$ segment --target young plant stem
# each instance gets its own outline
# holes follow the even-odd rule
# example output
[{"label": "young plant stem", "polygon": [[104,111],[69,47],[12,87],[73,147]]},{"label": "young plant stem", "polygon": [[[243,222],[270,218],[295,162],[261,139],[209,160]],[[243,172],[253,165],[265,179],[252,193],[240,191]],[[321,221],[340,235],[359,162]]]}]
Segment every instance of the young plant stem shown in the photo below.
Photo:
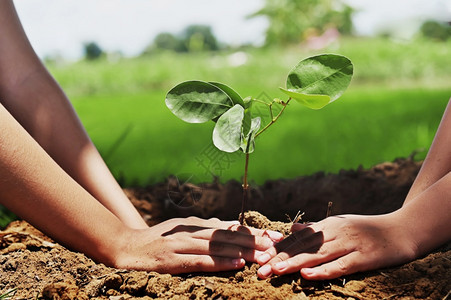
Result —
[{"label": "young plant stem", "polygon": [[281,110],[276,116],[277,117],[273,117],[272,108],[272,104],[275,102],[273,102],[270,104],[268,104],[270,109],[271,119],[271,121],[262,129],[258,132],[256,133],[255,138],[256,138],[262,133],[266,130],[273,124],[275,123],[282,114],[288,105],[291,99],[290,97],[283,105],[282,109]]},{"label": "young plant stem", "polygon": [[331,214],[333,202],[331,200],[330,202],[329,200],[326,214],[326,218],[328,218]]},{"label": "young plant stem", "polygon": [[244,217],[245,209],[247,204],[248,196],[248,188],[249,188],[247,179],[248,175],[248,169],[249,157],[249,153],[246,153],[245,165],[245,169],[243,181],[243,193],[242,206],[241,213],[239,219],[240,225],[243,225],[244,223]]}]

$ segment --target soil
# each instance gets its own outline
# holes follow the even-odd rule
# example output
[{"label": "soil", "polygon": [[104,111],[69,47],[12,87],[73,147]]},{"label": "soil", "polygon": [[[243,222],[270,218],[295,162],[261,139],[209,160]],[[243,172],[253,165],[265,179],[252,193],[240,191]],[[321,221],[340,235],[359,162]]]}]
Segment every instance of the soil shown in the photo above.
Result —
[{"label": "soil", "polygon": [[[407,264],[386,269],[356,274],[329,281],[306,281],[297,273],[261,280],[256,277],[257,265],[247,264],[244,269],[232,272],[174,275],[113,269],[96,263],[82,254],[71,251],[56,243],[24,221],[14,221],[4,230],[0,232],[0,295],[11,289],[17,289],[13,299],[108,299],[112,300],[129,299],[355,299],[449,299],[451,289],[451,245],[445,245],[431,254]],[[329,200],[333,202],[332,214],[354,213],[363,214],[376,214],[389,212],[399,208],[420,167],[420,163],[409,159],[400,159],[390,163],[384,163],[369,169],[345,170],[335,174],[320,173],[291,180],[274,180],[252,188],[248,206],[253,210],[245,215],[248,226],[276,229],[288,234],[291,221],[299,211],[304,213],[302,221],[317,221],[325,217]],[[226,219],[237,219],[242,191],[240,183],[233,181],[222,184],[216,182],[198,185],[187,183],[181,184],[177,178],[171,176],[165,182],[144,188],[127,188],[125,192],[150,225],[172,217],[194,215],[207,218],[214,216]]]}]

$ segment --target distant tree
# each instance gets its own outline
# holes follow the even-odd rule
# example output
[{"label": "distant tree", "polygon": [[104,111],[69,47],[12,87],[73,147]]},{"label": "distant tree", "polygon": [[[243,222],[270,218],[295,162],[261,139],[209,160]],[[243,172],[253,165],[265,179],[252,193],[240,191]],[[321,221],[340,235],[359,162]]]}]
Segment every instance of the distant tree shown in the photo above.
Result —
[{"label": "distant tree", "polygon": [[214,51],[219,49],[219,43],[214,35],[210,26],[204,25],[190,25],[183,30],[180,34],[176,35],[166,32],[161,33],[156,36],[151,44],[146,47],[143,52],[142,55],[150,54],[156,50],[169,50],[177,52],[206,51]]},{"label": "distant tree", "polygon": [[84,55],[87,60],[93,60],[97,59],[101,57],[103,53],[103,51],[100,47],[96,42],[90,42],[84,44]]},{"label": "distant tree", "polygon": [[210,26],[204,25],[190,25],[183,31],[182,35],[182,39],[188,50],[189,51],[211,51],[218,50],[219,46],[217,40],[212,31]]},{"label": "distant tree", "polygon": [[449,23],[445,23],[439,22],[433,20],[429,20],[425,22],[424,22],[420,28],[420,31],[423,36],[429,38],[441,41],[445,41],[451,37],[451,27]]},{"label": "distant tree", "polygon": [[170,33],[165,32],[157,35],[154,40],[153,44],[153,48],[158,49],[168,50],[172,50],[178,52],[183,52],[187,51],[187,47],[181,39]]},{"label": "distant tree", "polygon": [[249,17],[264,16],[268,18],[270,23],[266,33],[266,44],[283,44],[298,43],[304,40],[307,36],[313,32],[321,34],[328,28],[335,27],[342,34],[350,34],[352,30],[352,18],[353,9],[339,0],[265,0],[265,6],[261,9]]}]

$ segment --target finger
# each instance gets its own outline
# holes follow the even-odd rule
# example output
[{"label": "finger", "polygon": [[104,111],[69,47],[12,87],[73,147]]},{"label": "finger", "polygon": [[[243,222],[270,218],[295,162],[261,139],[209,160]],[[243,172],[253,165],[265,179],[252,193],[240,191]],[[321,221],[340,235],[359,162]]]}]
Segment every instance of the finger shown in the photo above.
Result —
[{"label": "finger", "polygon": [[206,255],[179,255],[168,264],[166,261],[152,270],[162,273],[167,273],[176,274],[198,272],[217,272],[221,271],[234,270],[243,268],[245,264],[245,260],[241,258],[231,259],[232,258],[210,256]]},{"label": "finger", "polygon": [[[308,250],[311,251],[315,248],[319,248],[323,240],[322,236],[322,232],[315,233],[311,228],[306,228],[303,230],[294,232],[289,236],[274,246],[265,251],[265,254],[257,258],[257,261],[261,266],[271,261],[269,260],[275,259],[275,260],[271,262],[273,264],[286,259],[289,257]],[[274,258],[278,256],[277,259]]]},{"label": "finger", "polygon": [[231,226],[235,225],[239,225],[239,221],[223,221],[217,218],[204,219],[196,217],[189,217],[185,219],[184,223],[186,224],[187,223],[191,225],[195,225],[200,226],[212,228],[224,229],[228,229]]},{"label": "finger", "polygon": [[[224,229],[217,229],[207,228],[195,225],[179,225],[161,235],[168,239],[173,239],[177,241],[187,240],[184,242],[192,245],[194,239],[202,240],[206,240],[210,242],[214,242],[230,244],[246,248],[253,249],[260,251],[264,251],[275,244],[269,237],[263,236],[256,236],[241,232]],[[257,261],[254,257],[251,261]],[[180,242],[175,244],[181,244]]]},{"label": "finger", "polygon": [[256,262],[257,257],[261,255],[264,251],[260,251],[250,248],[248,248],[233,244],[221,242],[215,242],[202,239],[185,239],[180,241],[180,243],[173,251],[178,254],[197,255],[207,255],[219,257],[238,258],[242,258],[248,261],[252,262]]},{"label": "finger", "polygon": [[266,237],[270,238],[273,242],[280,242],[284,237],[282,233],[276,231],[259,229],[251,227],[235,225],[236,226],[232,226],[231,230],[235,229],[237,231],[244,233],[250,234],[255,236]]},{"label": "finger", "polygon": [[[310,253],[315,253],[320,248],[323,243],[323,238],[321,232],[314,233],[312,234],[308,232],[295,232],[288,238],[285,240],[289,239],[284,246],[283,251],[278,251],[277,248],[279,244],[267,251],[261,256],[257,258],[257,262],[262,265],[257,272],[258,277],[262,279],[268,278],[274,273],[284,274],[296,271],[300,269],[296,261],[291,261],[287,263],[288,259],[295,257],[299,259],[298,255],[302,253],[306,255]],[[271,258],[270,252],[276,250],[277,254]],[[274,266],[278,266],[277,270]],[[302,236],[299,238],[296,236]]]},{"label": "finger", "polygon": [[248,234],[258,236],[265,237],[263,236],[269,237],[272,241],[277,242],[281,241],[284,236],[279,232],[274,231],[270,230],[264,230],[240,225],[239,221],[222,221],[216,218],[212,218],[207,220],[195,217],[190,217],[185,220],[184,224],[191,225],[206,227],[210,228],[225,229],[229,229],[233,231],[237,231]]},{"label": "finger", "polygon": [[333,241],[326,243],[322,245],[320,249],[315,252],[309,253],[301,253],[275,263],[271,261],[272,269],[272,273],[279,275],[292,273],[299,270],[303,268],[317,266],[321,264],[329,262],[343,256],[347,255],[354,250],[342,246],[339,242]]},{"label": "finger", "polygon": [[301,274],[305,279],[312,280],[318,280],[333,279],[342,276],[357,272],[366,270],[363,265],[360,261],[360,252],[353,252],[349,254],[341,257],[337,259],[314,268],[305,268],[301,269]]},{"label": "finger", "polygon": [[161,235],[165,237],[176,236],[173,238],[178,238],[187,236],[187,234],[194,238],[235,244],[249,248],[251,248],[262,251],[267,249],[275,244],[267,235],[265,236],[251,235],[248,228],[236,230],[220,229],[198,226],[200,225],[178,225]]},{"label": "finger", "polygon": [[269,237],[265,236],[251,235],[248,233],[244,233],[240,231],[223,230],[217,229],[219,230],[212,230],[211,234],[207,231],[204,232],[204,238],[208,239],[213,242],[219,242],[233,244],[244,247],[259,250],[264,251],[271,247],[275,244]]}]

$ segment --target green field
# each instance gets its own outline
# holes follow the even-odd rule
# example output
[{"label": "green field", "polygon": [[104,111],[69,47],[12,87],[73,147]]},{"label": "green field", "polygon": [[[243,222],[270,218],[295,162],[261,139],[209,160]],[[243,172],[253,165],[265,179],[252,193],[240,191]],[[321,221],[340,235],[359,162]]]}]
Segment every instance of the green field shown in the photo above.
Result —
[{"label": "green field", "polygon": [[[163,53],[112,62],[102,61],[57,65],[49,65],[51,71],[71,99],[87,130],[116,177],[125,185],[153,183],[173,174],[196,181],[211,181],[214,174],[224,181],[232,178],[240,179],[245,156],[238,154],[225,154],[214,149],[211,140],[212,124],[188,124],[173,116],[164,104],[165,93],[179,81],[195,79],[225,82],[234,87],[241,95],[265,98],[284,97],[277,89],[283,85],[287,73],[298,61],[316,52],[304,51],[301,46],[284,49],[253,49],[243,50],[248,59],[245,65],[233,66],[233,52],[186,54]],[[277,124],[256,140],[256,152],[251,155],[249,175],[254,182],[261,183],[267,179],[290,178],[319,171],[336,172],[343,168],[369,167],[374,164],[407,156],[419,149],[418,159],[423,158],[430,144],[447,102],[451,96],[450,43],[438,43],[427,41],[400,43],[382,39],[350,39],[321,52],[333,52],[348,56],[354,62],[355,76],[348,90],[341,99],[319,111],[313,111],[292,103]]]}]

